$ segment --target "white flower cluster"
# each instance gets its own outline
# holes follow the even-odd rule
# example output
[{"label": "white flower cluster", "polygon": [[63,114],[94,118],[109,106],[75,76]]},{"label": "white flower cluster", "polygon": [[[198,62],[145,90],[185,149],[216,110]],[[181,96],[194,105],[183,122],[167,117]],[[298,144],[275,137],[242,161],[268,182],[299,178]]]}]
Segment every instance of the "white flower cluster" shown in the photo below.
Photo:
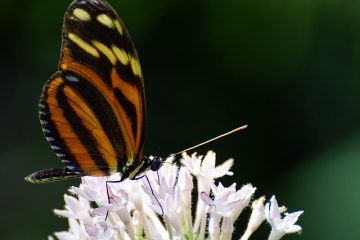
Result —
[{"label": "white flower cluster", "polygon": [[[190,156],[183,154],[181,162],[183,166],[179,168],[171,163],[173,159],[167,159],[158,172],[147,172],[145,177],[139,180],[128,180],[118,183],[109,183],[107,192],[106,181],[112,181],[121,179],[118,174],[108,177],[83,177],[80,187],[73,187],[69,190],[72,195],[65,194],[65,210],[54,210],[57,215],[68,218],[69,226],[68,231],[54,232],[55,238],[62,240],[95,240],[109,239],[113,240],[142,239],[213,239],[231,239],[234,231],[234,223],[238,218],[244,208],[248,206],[256,189],[249,183],[236,190],[236,183],[226,188],[220,183],[216,186],[213,181],[225,175],[233,175],[229,170],[233,164],[233,160],[229,159],[219,166],[215,166],[215,153],[210,151],[204,157],[194,154]],[[240,240],[247,240],[265,219],[270,223],[272,228],[268,240],[276,240],[282,238],[285,234],[300,232],[302,228],[295,224],[302,211],[280,216],[287,210],[283,207],[279,208],[275,196],[264,206],[265,198],[261,197],[252,202],[252,211],[247,228]],[[195,178],[197,185],[196,189],[192,184]],[[51,235],[48,239],[55,239]],[[196,206],[195,211],[191,209]]]}]

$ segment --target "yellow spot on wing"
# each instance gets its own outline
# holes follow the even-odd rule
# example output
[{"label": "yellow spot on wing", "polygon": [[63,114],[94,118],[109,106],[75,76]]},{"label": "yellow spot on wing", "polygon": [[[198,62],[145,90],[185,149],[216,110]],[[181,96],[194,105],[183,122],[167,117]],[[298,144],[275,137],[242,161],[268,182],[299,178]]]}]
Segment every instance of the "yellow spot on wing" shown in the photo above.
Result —
[{"label": "yellow spot on wing", "polygon": [[103,14],[98,15],[96,19],[98,19],[96,20],[105,26],[109,28],[114,28],[114,23],[112,19],[107,15],[103,13]]},{"label": "yellow spot on wing", "polygon": [[139,62],[135,57],[129,56],[131,67],[134,74],[135,75],[142,77],[140,76],[142,76],[141,71],[140,63]]},{"label": "yellow spot on wing", "polygon": [[110,61],[114,66],[116,62],[117,61],[115,56],[112,50],[110,49],[105,45],[95,40],[92,42],[94,46],[104,54]]},{"label": "yellow spot on wing", "polygon": [[118,21],[120,20],[115,20],[114,23],[116,28],[120,34],[121,36],[123,34],[123,30],[120,22]]},{"label": "yellow spot on wing", "polygon": [[100,57],[100,56],[97,50],[92,46],[82,39],[77,35],[73,33],[69,33],[68,36],[69,39],[82,49],[91,55],[95,57]]},{"label": "yellow spot on wing", "polygon": [[86,22],[91,20],[91,18],[90,14],[86,11],[80,8],[75,8],[73,12],[73,16],[74,16],[78,19],[82,21],[85,21]]},{"label": "yellow spot on wing", "polygon": [[112,48],[113,51],[118,59],[123,65],[127,65],[129,63],[129,59],[127,53],[123,50],[113,45]]}]

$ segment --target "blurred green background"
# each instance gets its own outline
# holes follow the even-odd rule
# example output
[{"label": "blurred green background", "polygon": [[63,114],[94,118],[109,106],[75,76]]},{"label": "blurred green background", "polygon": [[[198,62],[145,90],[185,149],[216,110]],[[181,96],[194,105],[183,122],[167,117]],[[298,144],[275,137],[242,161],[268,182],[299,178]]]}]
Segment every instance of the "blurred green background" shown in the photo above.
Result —
[{"label": "blurred green background", "polygon": [[[196,150],[203,155],[210,149],[216,150],[218,160],[222,161],[231,157],[235,158],[234,177],[226,179],[228,184],[236,180],[239,185],[250,182],[258,188],[256,196],[275,194],[280,204],[285,204],[290,211],[306,210],[299,223],[304,229],[302,236],[289,236],[284,239],[359,239],[360,207],[360,130],[360,1],[342,0],[307,0],[287,1],[283,0],[197,1],[188,0],[182,1],[112,0],[111,3],[125,22],[138,49],[145,79],[147,99],[146,153],[162,155],[180,150],[245,123],[250,124],[247,130]],[[0,85],[1,136],[0,141],[0,181],[2,186],[0,231],[2,239],[46,239],[53,231],[66,230],[66,221],[53,216],[52,209],[63,207],[63,194],[70,185],[78,183],[70,181],[38,186],[26,184],[22,178],[34,170],[61,166],[42,134],[37,114],[37,105],[43,84],[57,68],[60,46],[62,17],[70,1],[47,1],[43,0],[21,1],[2,0],[0,7],[1,46],[0,63],[1,78]],[[270,228],[264,224],[253,239],[264,239]],[[249,209],[236,227],[238,236],[243,232]]]}]

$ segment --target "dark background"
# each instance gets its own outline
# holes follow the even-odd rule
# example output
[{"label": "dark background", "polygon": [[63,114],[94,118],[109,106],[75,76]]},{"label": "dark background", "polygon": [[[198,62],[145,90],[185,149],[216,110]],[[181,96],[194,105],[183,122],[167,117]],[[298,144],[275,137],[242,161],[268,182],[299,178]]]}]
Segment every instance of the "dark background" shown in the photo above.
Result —
[{"label": "dark background", "polygon": [[[216,150],[218,161],[235,158],[234,177],[224,179],[227,184],[236,181],[239,187],[249,182],[257,187],[256,197],[275,194],[280,204],[285,204],[290,212],[303,209],[305,213],[298,222],[304,229],[302,236],[289,236],[284,239],[355,239],[359,238],[360,196],[360,121],[360,1],[342,0],[307,0],[287,1],[283,0],[197,1],[189,0],[181,1],[114,0],[110,2],[125,22],[138,49],[145,79],[147,99],[146,153],[164,155],[193,145],[245,123],[250,125],[247,130],[196,150],[203,155],[210,149]],[[70,185],[79,183],[70,181],[38,186],[29,185],[22,180],[24,176],[35,170],[61,166],[42,134],[37,114],[37,105],[43,84],[57,68],[60,46],[62,18],[70,1],[47,1],[43,0],[21,1],[2,0],[0,6],[1,47],[0,62],[1,79],[0,84],[0,153],[1,211],[0,230],[2,239],[46,239],[51,232],[67,229],[66,221],[53,216],[52,209],[63,207],[63,194]],[[270,227],[265,224],[253,239],[264,239]],[[244,231],[244,224],[240,222],[236,227],[238,235]],[[247,209],[240,218],[245,221],[250,213]]]}]

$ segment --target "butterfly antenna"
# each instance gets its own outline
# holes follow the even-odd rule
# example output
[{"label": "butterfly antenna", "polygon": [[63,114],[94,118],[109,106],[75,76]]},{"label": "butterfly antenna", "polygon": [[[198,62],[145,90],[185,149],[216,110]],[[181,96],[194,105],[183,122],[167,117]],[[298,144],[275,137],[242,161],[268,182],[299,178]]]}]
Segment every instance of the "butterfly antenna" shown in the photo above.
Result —
[{"label": "butterfly antenna", "polygon": [[183,153],[193,149],[197,148],[201,146],[209,143],[224,137],[234,133],[245,129],[249,125],[244,125],[242,126],[241,126],[225,133],[210,139],[194,146],[187,148],[176,153],[169,155],[171,156],[175,156]]}]

